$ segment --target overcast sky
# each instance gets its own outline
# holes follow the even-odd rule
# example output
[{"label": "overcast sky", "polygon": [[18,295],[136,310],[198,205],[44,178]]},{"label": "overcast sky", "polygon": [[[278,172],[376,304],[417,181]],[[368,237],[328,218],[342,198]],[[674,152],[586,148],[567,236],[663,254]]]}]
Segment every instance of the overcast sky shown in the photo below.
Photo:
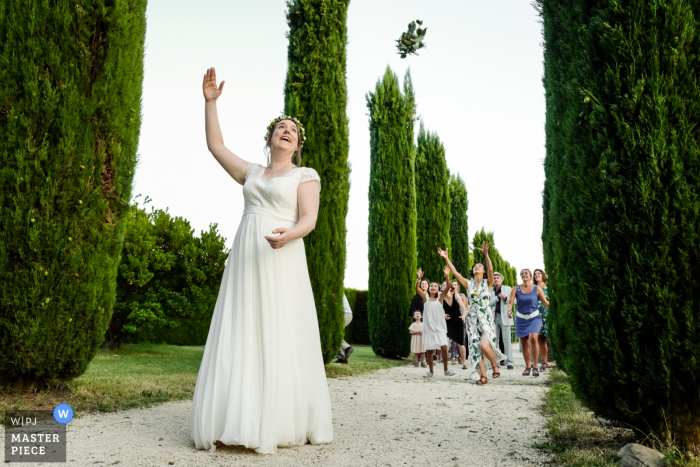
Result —
[{"label": "overcast sky", "polygon": [[[464,177],[468,191],[469,238],[483,227],[494,232],[496,247],[517,269],[543,267],[541,238],[545,108],[544,104],[541,25],[534,9],[526,0],[456,0],[435,2],[426,0],[351,0],[348,15],[347,75],[350,138],[351,186],[348,218],[346,287],[366,289],[368,277],[367,246],[369,159],[369,136],[365,93],[372,91],[388,64],[402,80],[406,69],[411,67],[418,113],[428,129],[437,133],[445,145],[448,168]],[[200,0],[196,2],[177,0],[150,0],[148,5],[142,124],[134,193],[152,197],[150,205],[189,220],[197,235],[215,222],[230,249],[243,211],[242,187],[229,177],[206,149],[202,77],[208,67],[216,67],[218,79],[227,81],[217,105],[226,146],[246,160],[264,164],[263,139],[268,122],[283,111],[283,89],[287,65],[285,1]],[[394,43],[410,21],[421,18],[428,30],[420,57],[398,58]]]}]

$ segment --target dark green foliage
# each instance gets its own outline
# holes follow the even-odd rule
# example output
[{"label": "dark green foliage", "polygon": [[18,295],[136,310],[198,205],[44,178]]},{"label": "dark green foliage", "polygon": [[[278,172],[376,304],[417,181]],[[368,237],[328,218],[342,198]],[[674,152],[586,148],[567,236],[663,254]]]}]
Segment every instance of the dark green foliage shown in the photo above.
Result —
[{"label": "dark green foliage", "polygon": [[167,211],[151,209],[149,213],[136,204],[132,205],[127,221],[124,244],[117,282],[117,302],[107,335],[108,345],[114,350],[124,342],[133,343],[147,342],[194,345],[204,345],[206,340],[228,254],[225,245],[225,239],[218,234],[216,224],[211,224],[208,232],[201,232],[201,237],[195,237],[188,221],[180,217],[172,217]]},{"label": "dark green foliage", "polygon": [[366,345],[371,344],[367,314],[367,291],[363,291],[354,289],[345,289],[345,293],[348,299],[350,306],[353,311],[353,318],[351,322],[345,329],[345,341],[351,344]]},{"label": "dark green foliage", "polygon": [[326,364],[334,358],[343,340],[344,318],[342,299],[346,259],[346,217],[348,208],[350,167],[348,163],[349,137],[346,110],[347,97],[346,80],[346,46],[347,40],[346,19],[349,0],[335,0],[331,2],[319,0],[296,0],[288,2],[287,20],[289,25],[288,70],[285,87],[285,113],[300,119],[307,130],[303,153],[303,165],[314,168],[321,177],[320,209],[315,229],[304,240],[310,277],[313,289],[320,331],[322,351]]},{"label": "dark green foliage", "polygon": [[391,358],[409,356],[411,335],[405,330],[412,324],[408,312],[415,291],[414,286],[416,268],[416,201],[414,171],[415,151],[414,139],[415,103],[410,73],[405,74],[403,94],[396,75],[387,67],[383,80],[377,82],[375,93],[367,93],[367,105],[369,110],[370,156],[368,251],[369,267],[368,314],[371,341],[374,352],[378,355]]},{"label": "dark green foliage", "polygon": [[416,208],[417,218],[416,229],[417,243],[417,266],[422,268],[427,280],[442,282],[445,262],[437,253],[438,248],[450,249],[450,228],[451,208],[449,186],[450,175],[446,164],[444,147],[436,134],[425,131],[422,121],[417,141],[417,150],[415,162]]},{"label": "dark green foliage", "polygon": [[[518,281],[516,275],[515,268],[511,266],[509,262],[504,260],[495,246],[494,236],[493,232],[487,232],[483,229],[475,233],[473,240],[473,256],[474,264],[478,262],[485,264],[485,257],[477,248],[482,248],[485,241],[489,242],[489,256],[491,260],[494,272],[500,272],[504,278],[503,284],[511,287],[517,285]],[[468,270],[467,273],[471,276],[471,270]],[[464,275],[463,271],[458,271]]]},{"label": "dark green foliage", "polygon": [[124,235],[124,219],[129,209],[140,122],[146,1],[42,1],[3,0],[0,7],[0,199],[0,376],[18,383],[54,378],[73,378],[83,373],[103,341],[114,305],[117,268]]},{"label": "dark green foliage", "polygon": [[[572,387],[579,398],[599,415],[625,422],[664,441],[674,440],[686,448],[700,450],[700,227],[700,65],[700,1],[661,0],[652,2],[640,0],[621,2],[539,0],[544,23],[546,112],[546,141],[543,244],[552,297],[552,341],[571,378]],[[593,362],[604,362],[604,372]]]},{"label": "dark green foliage", "polygon": [[449,191],[451,202],[450,207],[451,215],[449,236],[450,238],[450,245],[449,255],[451,260],[457,271],[465,272],[470,270],[470,253],[468,231],[468,203],[467,190],[463,179],[458,175],[452,174],[449,180]]},{"label": "dark green foliage", "polygon": [[[417,50],[418,50],[426,46],[423,42],[425,36],[427,32],[427,28],[421,28],[422,22],[420,19],[409,23],[407,32],[404,32],[397,41],[397,49],[402,59],[407,57],[407,55],[418,55]],[[416,28],[416,23],[418,24],[418,28]]]}]

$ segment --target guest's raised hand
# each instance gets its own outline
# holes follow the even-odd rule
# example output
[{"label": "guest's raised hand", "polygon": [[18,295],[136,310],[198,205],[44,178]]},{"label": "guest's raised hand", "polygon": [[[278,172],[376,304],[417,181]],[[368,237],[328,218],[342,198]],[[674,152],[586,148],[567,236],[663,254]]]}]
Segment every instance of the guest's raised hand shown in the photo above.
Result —
[{"label": "guest's raised hand", "polygon": [[287,244],[290,240],[290,235],[288,234],[289,228],[279,228],[272,231],[273,234],[281,234],[277,237],[267,236],[263,237],[269,242],[270,246],[274,249],[278,249],[282,247]]},{"label": "guest's raised hand", "polygon": [[450,272],[450,268],[448,266],[444,266],[443,271],[443,272],[445,275],[445,276],[449,277]]},{"label": "guest's raised hand", "polygon": [[444,258],[447,259],[449,259],[448,254],[448,249],[447,249],[443,251],[442,249],[438,248],[438,254]]},{"label": "guest's raised hand", "polygon": [[482,248],[476,248],[480,251],[486,256],[488,254],[489,244],[489,243],[485,241],[483,244]]},{"label": "guest's raised hand", "polygon": [[203,93],[206,101],[216,100],[222,93],[225,81],[220,82],[222,83],[217,87],[216,76],[214,67],[209,68],[204,76],[203,83]]},{"label": "guest's raised hand", "polygon": [[417,275],[419,279],[422,279],[423,275],[423,273],[422,268],[419,268],[417,272]]}]

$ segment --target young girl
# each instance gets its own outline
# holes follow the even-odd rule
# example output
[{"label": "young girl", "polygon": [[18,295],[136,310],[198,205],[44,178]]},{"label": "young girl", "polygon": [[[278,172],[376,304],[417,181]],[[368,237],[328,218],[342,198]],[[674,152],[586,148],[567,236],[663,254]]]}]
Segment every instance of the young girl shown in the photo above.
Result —
[{"label": "young girl", "polygon": [[[446,316],[444,312],[442,304],[447,294],[449,288],[446,286],[440,294],[438,284],[434,282],[429,285],[429,289],[427,294],[420,289],[420,280],[423,275],[422,269],[417,270],[418,280],[416,283],[416,291],[423,297],[424,303],[424,316],[425,320],[424,325],[423,344],[427,354],[429,370],[423,377],[430,378],[434,377],[433,370],[434,364],[432,358],[436,350],[441,350],[445,376],[453,376],[455,373],[447,368],[447,333]],[[449,269],[445,266],[444,273],[447,281],[449,282]]]},{"label": "young girl", "polygon": [[418,367],[419,363],[421,367],[426,367],[425,361],[423,360],[425,352],[422,339],[423,330],[422,315],[421,311],[414,311],[414,321],[409,328],[409,330],[412,335],[411,346],[411,350],[415,355],[415,360],[413,365]]}]

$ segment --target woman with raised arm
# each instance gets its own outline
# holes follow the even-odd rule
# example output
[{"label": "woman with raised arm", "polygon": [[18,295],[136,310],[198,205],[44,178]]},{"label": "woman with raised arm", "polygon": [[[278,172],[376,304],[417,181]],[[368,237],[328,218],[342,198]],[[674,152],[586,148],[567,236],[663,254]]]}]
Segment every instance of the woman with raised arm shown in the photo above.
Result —
[{"label": "woman with raised arm", "polygon": [[[452,376],[456,373],[448,369],[447,359],[447,333],[446,316],[442,304],[450,288],[446,286],[440,294],[439,291],[439,285],[435,282],[430,283],[427,294],[421,289],[420,284],[423,274],[422,268],[417,271],[416,292],[424,299],[423,330],[423,346],[426,350],[429,370],[423,377],[431,379],[434,375],[433,369],[434,365],[433,358],[435,351],[439,349],[441,352],[445,376]],[[446,267],[444,271],[446,279],[449,284],[449,269]]]},{"label": "woman with raised arm", "polygon": [[[538,345],[538,336],[542,323],[542,318],[538,309],[538,298],[545,307],[549,308],[549,303],[541,288],[534,284],[532,274],[529,269],[523,269],[520,273],[523,283],[512,289],[510,298],[507,306],[508,316],[512,318],[512,307],[515,300],[517,300],[516,336],[520,339],[522,351],[527,366],[522,376],[529,376],[531,371],[533,376],[540,376],[537,367],[539,350]],[[533,362],[531,366],[531,355]]]},{"label": "woman with raised arm", "polygon": [[191,420],[192,438],[197,449],[215,450],[220,444],[241,445],[263,453],[274,453],[278,446],[330,443],[333,438],[330,400],[323,362],[315,304],[307,267],[303,237],[315,228],[319,206],[320,178],[314,169],[300,167],[304,130],[299,120],[283,115],[270,123],[265,139],[270,156],[267,166],[245,161],[226,148],[218,122],[216,100],[222,93],[224,81],[217,88],[215,70],[211,67],[203,77],[207,148],[228,174],[242,186],[245,208],[226,263],[197,379],[192,406]]},{"label": "woman with raised arm", "polygon": [[467,288],[467,295],[469,303],[469,309],[467,315],[467,343],[470,353],[469,357],[472,370],[470,377],[480,385],[487,384],[486,367],[484,356],[488,359],[493,371],[492,375],[494,379],[500,376],[496,362],[506,358],[499,349],[497,343],[495,329],[490,307],[490,292],[494,282],[493,267],[488,253],[489,243],[485,242],[480,250],[486,259],[486,265],[479,262],[472,267],[472,279],[468,281],[457,271],[449,259],[447,250],[438,249],[438,253],[445,259],[448,267],[459,282]]}]

